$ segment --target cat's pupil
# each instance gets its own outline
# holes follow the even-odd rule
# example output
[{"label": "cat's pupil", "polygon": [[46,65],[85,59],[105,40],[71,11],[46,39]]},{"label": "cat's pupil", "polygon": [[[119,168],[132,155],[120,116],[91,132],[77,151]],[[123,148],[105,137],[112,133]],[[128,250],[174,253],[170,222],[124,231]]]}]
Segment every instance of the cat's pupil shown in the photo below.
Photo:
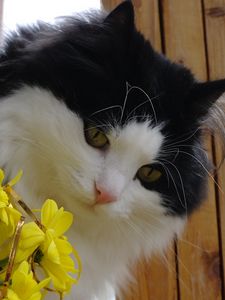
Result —
[{"label": "cat's pupil", "polygon": [[98,137],[100,133],[101,132],[96,132],[93,137],[94,139]]},{"label": "cat's pupil", "polygon": [[136,176],[141,182],[146,183],[152,183],[158,181],[162,175],[162,173],[157,169],[151,166],[143,166],[137,171],[137,175]]},{"label": "cat's pupil", "polygon": [[98,148],[103,148],[107,145],[109,144],[108,138],[106,136],[103,132],[94,127],[90,127],[92,128],[86,128],[85,131],[85,137],[88,144],[93,147]]}]

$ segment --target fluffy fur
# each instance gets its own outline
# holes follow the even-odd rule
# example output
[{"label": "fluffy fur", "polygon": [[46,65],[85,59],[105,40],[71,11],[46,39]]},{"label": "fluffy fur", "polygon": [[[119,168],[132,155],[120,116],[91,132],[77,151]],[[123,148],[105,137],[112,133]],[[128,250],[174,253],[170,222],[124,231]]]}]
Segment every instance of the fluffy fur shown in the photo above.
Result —
[{"label": "fluffy fur", "polygon": [[[18,191],[32,207],[39,206],[47,198],[55,198],[58,203],[75,214],[75,223],[70,234],[81,256],[83,264],[83,272],[80,282],[71,295],[69,299],[86,300],[107,300],[119,292],[130,278],[128,265],[142,255],[148,256],[155,251],[163,251],[169,242],[182,230],[187,215],[200,205],[203,198],[209,163],[201,141],[202,125],[205,121],[213,104],[225,89],[225,80],[205,83],[198,83],[188,69],[172,63],[154,51],[151,46],[135,28],[132,4],[126,1],[108,15],[97,13],[83,19],[73,17],[64,19],[54,26],[41,23],[35,27],[22,28],[8,37],[0,58],[0,165],[5,169],[8,176],[13,176],[19,168],[24,170],[23,180],[18,184]],[[108,149],[98,149],[89,145],[85,137],[86,124],[90,123],[105,132],[109,142]],[[162,172],[162,177],[155,183],[145,183],[137,178],[137,170],[144,165],[150,165]],[[96,184],[102,186],[117,199],[113,203],[103,204],[96,204]],[[220,117],[224,116],[221,109]]]}]

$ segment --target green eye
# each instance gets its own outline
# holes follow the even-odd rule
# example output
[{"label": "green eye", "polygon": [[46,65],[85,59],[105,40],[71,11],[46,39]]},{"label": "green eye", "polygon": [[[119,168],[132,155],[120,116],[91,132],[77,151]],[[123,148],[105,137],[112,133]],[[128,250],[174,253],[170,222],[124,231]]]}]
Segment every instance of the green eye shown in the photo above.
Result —
[{"label": "green eye", "polygon": [[85,135],[87,143],[92,146],[96,148],[102,148],[108,144],[109,142],[105,134],[101,131],[95,127],[92,127],[85,129]]},{"label": "green eye", "polygon": [[158,181],[162,175],[162,173],[158,170],[150,166],[149,166],[145,165],[147,166],[142,166],[137,172],[137,178],[141,180],[143,182],[148,183],[152,183]]}]

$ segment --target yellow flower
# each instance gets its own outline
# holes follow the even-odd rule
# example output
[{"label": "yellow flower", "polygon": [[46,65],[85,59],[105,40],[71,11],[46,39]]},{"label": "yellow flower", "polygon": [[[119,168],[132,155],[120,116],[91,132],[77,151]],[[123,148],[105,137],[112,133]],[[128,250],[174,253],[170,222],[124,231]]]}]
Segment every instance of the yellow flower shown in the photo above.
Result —
[{"label": "yellow flower", "polygon": [[40,229],[33,221],[24,225],[21,234],[19,245],[15,259],[16,263],[26,260],[33,255],[34,262],[39,264],[44,269],[46,273],[52,280],[53,285],[56,290],[62,292],[68,292],[73,284],[77,282],[77,280],[71,277],[67,272],[79,274],[79,270],[75,269],[75,264],[72,258],[69,256],[73,254],[73,248],[64,236],[62,236],[69,228],[73,221],[73,215],[69,212],[65,211],[63,207],[59,209],[55,201],[48,199],[43,205],[41,211],[41,223],[44,229]]},{"label": "yellow flower", "polygon": [[41,211],[41,223],[48,229],[52,229],[52,234],[56,237],[62,236],[69,228],[72,225],[73,221],[73,217],[72,213],[66,211],[65,212],[63,207],[62,206],[59,210],[55,201],[50,199],[47,199],[43,205]]},{"label": "yellow flower", "polygon": [[68,230],[71,225],[73,221],[73,215],[69,212],[65,211],[62,206],[59,210],[56,202],[48,198],[45,202],[41,210],[41,223],[45,226],[46,230],[45,235],[45,240],[40,246],[39,250],[42,254],[41,259],[39,263],[43,268],[52,280],[54,288],[61,292],[68,292],[73,284],[77,281],[73,278],[67,272],[77,273],[77,270],[75,269],[74,262],[70,256],[73,251],[73,249],[69,242],[62,235]]},{"label": "yellow flower", "polygon": [[40,245],[43,242],[45,238],[45,233],[33,222],[29,222],[23,226],[21,233],[19,244],[16,255],[15,262],[17,263],[28,259]]},{"label": "yellow flower", "polygon": [[0,208],[2,208],[8,206],[9,202],[9,199],[7,194],[3,189],[2,183],[4,179],[4,173],[2,169],[0,169]]},{"label": "yellow flower", "polygon": [[[0,247],[3,247],[3,245],[14,233],[17,224],[21,215],[17,210],[13,208],[11,204],[9,202],[9,197],[6,191],[4,186],[2,186],[2,183],[4,179],[4,173],[2,169],[0,169]],[[8,183],[9,187],[15,184],[20,178],[22,174],[21,171],[13,180]],[[2,259],[2,251],[0,251],[0,259]]]},{"label": "yellow flower", "polygon": [[[63,207],[59,208],[54,200],[48,199],[45,202],[41,210],[41,222],[33,216],[28,207],[23,203],[24,209],[35,221],[24,224],[19,236],[19,244],[13,245],[16,254],[13,269],[13,273],[10,273],[10,277],[9,286],[6,292],[7,294],[3,300],[39,300],[43,299],[43,295],[40,290],[51,282],[55,291],[59,292],[62,298],[64,293],[68,292],[73,284],[76,283],[80,274],[81,266],[79,256],[63,234],[69,229],[73,221],[73,215],[69,212],[65,211]],[[22,202],[20,198],[12,188],[20,179],[22,172],[19,172],[14,179],[3,185],[4,173],[0,168],[0,293],[1,291],[1,281],[5,281],[6,268],[9,258],[9,253],[12,246],[12,239],[9,238],[14,234],[21,215],[19,211],[14,208],[11,203],[12,199],[19,202]],[[31,265],[33,272],[37,264],[43,269],[49,278],[37,283],[36,276],[30,269]],[[75,278],[71,277],[71,273],[76,274]],[[71,255],[74,255],[76,263],[72,259]]]},{"label": "yellow flower", "polygon": [[68,292],[71,288],[72,284],[76,283],[76,279],[72,278],[67,272],[76,273],[76,268],[75,270],[74,262],[70,256],[72,253],[72,247],[67,240],[61,239],[59,238],[55,238],[51,230],[46,230],[46,236],[45,240],[41,245],[39,250],[42,255],[39,263],[41,267],[45,270],[47,274],[52,280],[53,285],[55,289],[61,292]]},{"label": "yellow flower", "polygon": [[11,283],[7,291],[7,295],[6,296],[3,300],[40,300],[42,299],[42,295],[40,291],[40,290],[48,284],[50,280],[49,278],[43,280],[39,283],[38,283],[34,280],[32,271],[29,270],[29,264],[25,261],[23,262],[22,262],[14,273],[12,277]]}]

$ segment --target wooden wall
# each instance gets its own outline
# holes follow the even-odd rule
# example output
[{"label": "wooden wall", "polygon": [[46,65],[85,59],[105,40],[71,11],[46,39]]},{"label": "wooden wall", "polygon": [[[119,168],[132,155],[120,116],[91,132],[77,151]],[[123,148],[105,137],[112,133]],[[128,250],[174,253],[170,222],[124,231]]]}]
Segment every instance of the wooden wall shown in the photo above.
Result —
[{"label": "wooden wall", "polygon": [[[225,189],[225,166],[223,165],[215,177],[219,184],[220,188],[215,184],[213,176],[209,177],[209,191],[207,200],[200,210],[193,215],[188,222],[186,231],[180,239],[169,247],[168,251],[164,258],[153,257],[148,261],[141,261],[134,271],[138,284],[131,285],[123,296],[123,300],[216,300],[225,299],[224,282],[225,258],[225,194],[221,191]],[[182,64],[187,65],[200,80],[215,79],[225,77],[225,0],[134,0],[136,15],[136,25],[151,42],[155,48],[164,53],[171,59]],[[218,161],[221,156],[221,147],[218,140],[206,137],[206,147],[210,150],[213,161]],[[122,1],[119,0],[101,0],[105,9],[110,10]]]}]

